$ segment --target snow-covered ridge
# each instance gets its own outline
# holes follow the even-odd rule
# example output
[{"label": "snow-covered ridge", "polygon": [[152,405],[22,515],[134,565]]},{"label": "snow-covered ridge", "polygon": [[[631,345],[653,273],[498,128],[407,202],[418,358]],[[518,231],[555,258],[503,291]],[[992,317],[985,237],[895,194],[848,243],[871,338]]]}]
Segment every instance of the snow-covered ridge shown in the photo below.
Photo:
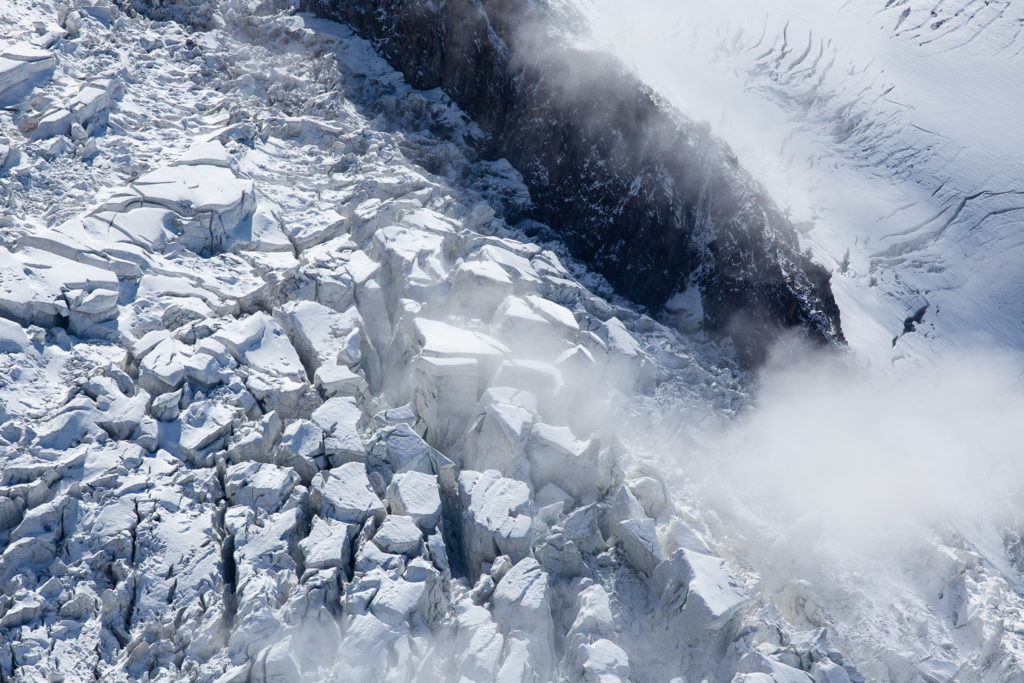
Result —
[{"label": "snow-covered ridge", "polygon": [[14,159],[0,178],[7,201],[0,253],[0,421],[0,670],[5,678],[256,680],[470,680],[732,678],[809,677],[778,658],[784,650],[805,653],[805,670],[857,675],[819,634],[794,635],[757,605],[702,538],[702,522],[675,505],[657,468],[617,441],[634,401],[663,381],[685,374],[691,404],[731,410],[742,397],[737,374],[714,350],[590,292],[563,265],[558,255],[510,231],[485,200],[520,201],[526,192],[507,164],[474,162],[461,140],[469,125],[440,93],[415,93],[346,28],[239,0],[208,6],[210,31],[192,32],[96,1],[58,13],[44,4],[7,9],[4,35],[29,36],[56,64],[0,121]]}]

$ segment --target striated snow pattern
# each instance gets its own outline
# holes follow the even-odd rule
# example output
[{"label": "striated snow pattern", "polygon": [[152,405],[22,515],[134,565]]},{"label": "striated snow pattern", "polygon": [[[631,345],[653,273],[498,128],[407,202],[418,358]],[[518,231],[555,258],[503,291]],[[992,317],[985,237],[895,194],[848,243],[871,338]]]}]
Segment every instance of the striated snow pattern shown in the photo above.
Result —
[{"label": "striated snow pattern", "polygon": [[636,68],[638,74],[697,120],[707,120],[799,228],[802,245],[833,272],[831,284],[842,315],[844,336],[856,352],[881,367],[999,346],[1020,350],[1024,332],[1022,233],[1024,210],[1024,139],[1019,133],[1019,115],[1024,99],[1019,74],[1024,67],[1024,4],[1008,0],[865,0],[781,0],[754,11],[742,0],[710,2],[651,0],[639,8],[610,0],[572,0],[592,21],[596,39]]}]

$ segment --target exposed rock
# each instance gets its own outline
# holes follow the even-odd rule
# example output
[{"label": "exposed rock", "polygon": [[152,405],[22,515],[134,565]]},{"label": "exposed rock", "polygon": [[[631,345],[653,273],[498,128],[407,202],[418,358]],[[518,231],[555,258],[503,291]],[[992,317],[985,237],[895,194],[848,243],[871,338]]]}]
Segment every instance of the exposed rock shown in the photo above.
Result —
[{"label": "exposed rock", "polygon": [[751,359],[761,359],[778,328],[800,326],[817,341],[842,341],[838,308],[830,291],[828,273],[801,253],[792,226],[720,141],[670,107],[612,57],[574,45],[561,34],[580,30],[555,10],[524,2],[447,3],[405,2],[370,3],[365,0],[303,0],[303,8],[347,22],[378,45],[386,57],[416,88],[443,88],[488,134],[481,146],[486,156],[505,157],[522,173],[534,201],[534,216],[555,228],[576,254],[590,263],[624,293],[643,304],[659,307],[695,278],[700,288],[706,329],[731,335]]},{"label": "exposed rock", "polygon": [[[713,399],[737,407],[742,387],[727,348],[679,336],[636,310],[603,300],[607,283],[565,254],[548,227],[526,220],[531,194],[509,161],[478,159],[470,143],[498,149],[504,136],[474,123],[440,91],[416,92],[353,33],[274,2],[76,0],[57,6],[0,0],[8,27],[47,49],[0,49],[0,100],[13,76],[3,60],[22,50],[26,89],[10,95],[0,147],[0,184],[7,215],[0,217],[0,632],[0,680],[165,680],[230,681],[353,680],[649,680],[792,674],[860,680],[818,633],[792,633],[781,613],[821,620],[826,610],[794,587],[792,604],[749,602],[702,539],[729,544],[718,520],[673,499],[644,442],[619,433],[619,417],[682,397],[702,415]],[[997,661],[1013,647],[1011,623],[996,629],[976,600],[1013,595],[990,587],[987,562],[968,569],[966,552],[943,568],[945,614]],[[438,11],[479,40],[481,73],[493,69],[486,56],[509,26],[479,32],[481,12],[500,18],[524,3],[413,2],[425,21],[395,29],[431,53]],[[592,127],[569,125],[561,104],[534,99],[531,66],[522,66],[524,99],[495,117],[527,129],[535,123],[523,107],[550,113],[564,148],[538,150],[560,180],[574,179],[554,156],[579,161]],[[624,191],[602,234],[590,219],[556,225],[579,247],[584,232],[615,240],[641,201],[652,206],[651,220],[637,222],[637,240],[648,240],[665,204],[650,200],[651,172],[644,168],[635,197]],[[640,281],[675,279],[649,270],[687,251],[656,241],[617,248]],[[706,268],[686,303],[693,310],[718,275]],[[665,232],[690,246],[708,221]],[[664,168],[666,201],[678,201],[677,166]],[[580,186],[566,183],[563,219],[579,206]],[[457,35],[445,60],[467,56],[467,36]],[[715,220],[737,213],[699,199]],[[939,672],[944,662],[925,658],[911,666]],[[592,187],[600,210],[613,183]],[[615,175],[637,159],[590,171]],[[638,111],[626,97],[622,117]]]}]

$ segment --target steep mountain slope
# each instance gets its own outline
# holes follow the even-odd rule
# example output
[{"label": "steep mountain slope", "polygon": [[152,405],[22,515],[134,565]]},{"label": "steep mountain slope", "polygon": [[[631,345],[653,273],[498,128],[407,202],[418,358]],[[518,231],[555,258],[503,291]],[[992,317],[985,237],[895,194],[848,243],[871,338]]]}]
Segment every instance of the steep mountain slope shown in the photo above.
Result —
[{"label": "steep mountain slope", "polygon": [[[4,5],[2,35],[31,43],[7,50],[22,89],[0,119],[6,141],[0,283],[0,418],[0,675],[5,680],[455,680],[746,678],[767,672],[808,680],[784,653],[804,652],[808,671],[857,673],[820,635],[796,634],[764,604],[756,603],[701,537],[701,519],[672,502],[652,453],[626,443],[653,418],[659,387],[684,378],[670,396],[694,412],[725,415],[743,401],[739,372],[717,347],[679,334],[580,285],[555,253],[512,231],[490,206],[528,201],[520,176],[506,163],[478,160],[465,142],[475,127],[441,92],[416,92],[347,29],[263,3],[238,1],[169,5],[86,3],[57,13],[47,5]],[[566,260],[584,281],[610,293],[599,278]]]},{"label": "steep mountain slope", "polygon": [[706,506],[722,478],[748,480],[726,517],[735,537],[718,548],[736,564],[755,568],[768,595],[789,618],[832,625],[844,650],[869,678],[885,680],[1019,680],[1019,668],[998,651],[1018,652],[1020,589],[1020,466],[1022,370],[1020,359],[1024,314],[1020,197],[1023,153],[1019,131],[1024,11],[1013,2],[778,2],[752,13],[749,3],[650,2],[640,6],[598,1],[573,3],[590,20],[596,45],[614,51],[666,97],[722,136],[797,224],[803,244],[830,268],[847,338],[859,361],[874,368],[868,377],[798,359],[799,368],[765,380],[758,412],[713,451],[720,459],[709,467],[710,486],[693,495]]},{"label": "steep mountain slope", "polygon": [[578,21],[559,12],[561,4],[526,2],[379,2],[312,0],[304,5],[322,15],[346,21],[378,45],[383,55],[418,88],[440,87],[482,127],[485,137],[476,144],[485,157],[505,157],[522,173],[533,200],[530,215],[551,225],[576,256],[607,277],[619,292],[658,311],[671,296],[686,294],[675,301],[694,301],[692,314],[710,330],[732,336],[746,359],[762,361],[779,328],[797,328],[823,343],[843,340],[827,272],[801,253],[791,226],[760,187],[740,168],[730,150],[657,97],[612,57],[577,44]]},{"label": "steep mountain slope", "polygon": [[[478,153],[490,131],[439,89],[416,90],[349,27],[296,12],[295,3],[274,0],[82,1],[68,7],[0,0],[0,198],[0,680],[322,680],[943,681],[1024,680],[1024,527],[1020,520],[1021,367],[1012,363],[874,378],[811,352],[754,377],[736,364],[733,348],[699,332],[678,333],[703,315],[691,288],[660,323],[639,312],[556,238],[567,233],[527,219],[535,193],[509,161]],[[911,327],[895,346],[919,359],[942,346],[930,307],[918,323],[902,288],[859,287],[857,242],[847,264],[847,298],[891,291],[895,304],[853,315],[858,349],[874,349],[864,330]],[[946,24],[993,31],[988,5],[1012,19],[1010,4],[971,3]],[[712,118],[750,169],[768,169],[735,131]],[[862,89],[846,70],[822,81],[822,101],[845,102],[827,88]],[[865,97],[874,112],[839,119],[863,135],[888,100]],[[759,176],[784,205],[803,185]],[[880,115],[879,146],[913,129]],[[907,277],[909,265],[876,262],[879,281]],[[831,221],[802,235],[826,259],[827,233]],[[707,97],[678,105],[698,119],[718,105]],[[750,105],[765,136],[780,132],[764,107]],[[853,202],[889,196],[867,181]],[[754,94],[781,82],[769,69]],[[781,41],[782,65],[801,57]],[[708,79],[729,60],[709,57]],[[735,192],[763,201],[753,183]]]}]

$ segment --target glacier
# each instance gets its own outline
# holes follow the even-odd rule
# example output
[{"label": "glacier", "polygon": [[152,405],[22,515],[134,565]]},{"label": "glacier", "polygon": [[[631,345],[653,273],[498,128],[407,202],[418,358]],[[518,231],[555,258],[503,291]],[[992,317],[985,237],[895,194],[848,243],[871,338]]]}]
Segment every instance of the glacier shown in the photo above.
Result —
[{"label": "glacier", "polygon": [[621,279],[529,212],[537,191],[509,159],[480,152],[488,132],[441,88],[416,89],[356,27],[315,17],[290,0],[0,0],[0,599],[0,680],[389,681],[889,681],[1024,680],[1024,548],[1020,522],[1022,381],[1017,208],[1020,11],[1011,1],[878,5],[787,0],[754,13],[741,3],[564,1],[538,4],[585,21],[573,44],[613,54],[739,160],[745,191],[774,200],[797,231],[794,254],[830,274],[848,348],[825,348],[798,327],[781,333],[755,369],[732,340],[704,326],[710,307],[696,279],[658,308],[624,298]]}]

